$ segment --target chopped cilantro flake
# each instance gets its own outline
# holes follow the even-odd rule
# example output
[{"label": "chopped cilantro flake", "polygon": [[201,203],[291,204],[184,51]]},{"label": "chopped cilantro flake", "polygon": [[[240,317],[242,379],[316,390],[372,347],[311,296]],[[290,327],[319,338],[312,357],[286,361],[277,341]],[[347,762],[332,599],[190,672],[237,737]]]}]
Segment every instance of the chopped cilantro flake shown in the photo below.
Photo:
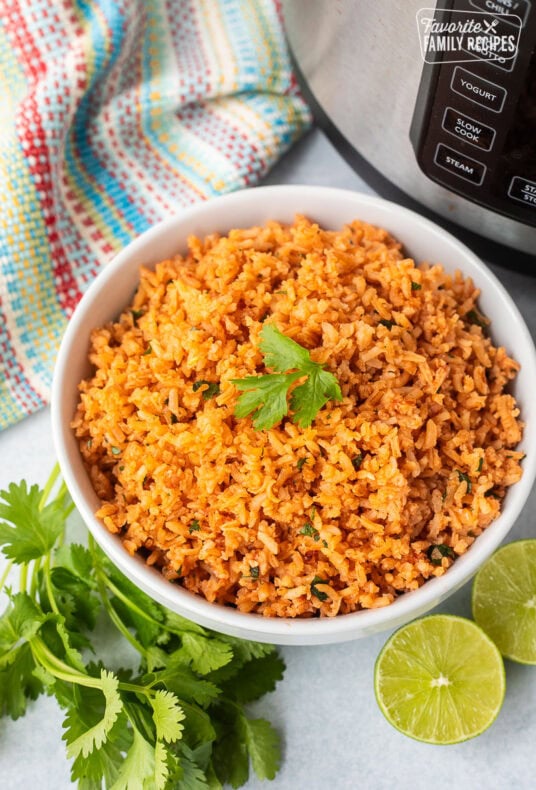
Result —
[{"label": "chopped cilantro flake", "polygon": [[384,319],[380,319],[378,323],[384,326],[388,329],[391,330],[393,326],[397,325],[396,324],[395,322],[390,320]]},{"label": "chopped cilantro flake", "polygon": [[320,538],[320,535],[317,529],[310,523],[306,522],[302,528],[298,533],[306,536],[313,537],[314,541],[318,542]]},{"label": "chopped cilantro flake", "polygon": [[190,522],[189,528],[189,532],[191,533],[195,531],[199,531],[200,529],[200,525],[199,520],[195,519]]},{"label": "chopped cilantro flake", "polygon": [[296,465],[299,472],[300,471],[301,471],[303,467],[307,462],[307,458],[305,457],[301,457],[303,458],[299,458]]},{"label": "chopped cilantro flake", "polygon": [[352,464],[355,470],[358,471],[361,466],[363,459],[363,455],[360,451],[357,455],[352,458]]},{"label": "chopped cilantro flake", "polygon": [[460,470],[456,470],[458,475],[459,479],[460,482],[464,481],[466,484],[466,490],[467,494],[470,494],[472,490],[472,483],[469,477],[466,473],[461,472]]},{"label": "chopped cilantro flake", "polygon": [[327,593],[324,592],[317,589],[317,585],[322,584],[328,584],[327,580],[322,579],[321,577],[315,576],[310,586],[312,596],[313,594],[317,598],[322,602],[326,601],[329,597]]},{"label": "chopped cilantro flake", "polygon": [[202,396],[204,400],[208,400],[220,394],[220,387],[218,383],[205,380],[199,380],[193,383],[193,391],[196,392],[203,386],[206,386],[206,389],[201,392]]},{"label": "chopped cilantro flake", "polygon": [[413,281],[411,281],[411,290],[414,291],[421,290],[422,286],[420,283]]},{"label": "chopped cilantro flake", "polygon": [[481,315],[474,309],[472,309],[465,316],[469,323],[480,327],[484,330],[487,330],[490,322]]},{"label": "chopped cilantro flake", "polygon": [[429,546],[426,553],[428,557],[432,564],[437,565],[441,565],[443,557],[455,558],[455,554],[451,547],[444,544],[437,544]]},{"label": "chopped cilantro flake", "polygon": [[490,497],[499,500],[501,499],[501,496],[496,492],[494,488],[490,488],[485,492],[484,496],[488,498]]}]

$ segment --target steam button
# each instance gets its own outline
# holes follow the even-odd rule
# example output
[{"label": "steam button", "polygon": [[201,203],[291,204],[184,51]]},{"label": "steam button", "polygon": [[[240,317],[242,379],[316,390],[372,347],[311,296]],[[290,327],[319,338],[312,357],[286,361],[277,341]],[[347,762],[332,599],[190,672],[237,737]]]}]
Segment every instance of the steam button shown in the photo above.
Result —
[{"label": "steam button", "polygon": [[435,164],[441,168],[458,177],[479,186],[483,181],[487,166],[442,144],[438,144],[434,159]]}]

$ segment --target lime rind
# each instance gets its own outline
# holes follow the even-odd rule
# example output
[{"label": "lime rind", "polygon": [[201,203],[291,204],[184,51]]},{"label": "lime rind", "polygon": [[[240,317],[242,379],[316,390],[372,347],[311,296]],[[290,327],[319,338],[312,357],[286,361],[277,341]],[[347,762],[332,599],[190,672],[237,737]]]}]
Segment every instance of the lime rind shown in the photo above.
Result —
[{"label": "lime rind", "polygon": [[536,539],[529,538],[511,542],[499,548],[478,572],[473,583],[472,594],[472,609],[474,619],[495,643],[504,657],[517,663],[528,665],[536,665]]},{"label": "lime rind", "polygon": [[[374,675],[374,688],[377,702],[385,718],[400,732],[418,741],[438,745],[449,745],[463,742],[481,734],[494,722],[502,706],[506,687],[504,665],[499,651],[492,641],[482,629],[470,620],[452,615],[431,615],[409,623],[398,630],[387,640],[376,661]],[[448,673],[454,680],[449,682]]]}]

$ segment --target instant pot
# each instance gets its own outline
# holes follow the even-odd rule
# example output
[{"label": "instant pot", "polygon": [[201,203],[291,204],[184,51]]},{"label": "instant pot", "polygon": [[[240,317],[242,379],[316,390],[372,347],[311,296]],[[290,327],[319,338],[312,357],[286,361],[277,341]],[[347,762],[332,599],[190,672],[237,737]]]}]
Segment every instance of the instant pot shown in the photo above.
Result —
[{"label": "instant pot", "polygon": [[355,169],[379,194],[422,212],[456,233],[488,260],[536,274],[536,0],[442,0],[436,4],[420,0],[283,0],[284,24],[299,81],[320,125]]}]

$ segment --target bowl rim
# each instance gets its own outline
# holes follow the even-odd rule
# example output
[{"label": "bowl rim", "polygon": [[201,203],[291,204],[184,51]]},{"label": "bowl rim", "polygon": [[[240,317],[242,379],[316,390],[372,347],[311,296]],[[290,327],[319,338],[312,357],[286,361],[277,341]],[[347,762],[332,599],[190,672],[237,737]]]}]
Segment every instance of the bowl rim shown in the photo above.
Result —
[{"label": "bowl rim", "polygon": [[[472,547],[453,564],[444,575],[427,580],[421,587],[398,598],[387,606],[359,611],[329,618],[278,618],[243,612],[207,600],[165,580],[159,571],[147,566],[140,557],[129,555],[116,535],[112,535],[95,515],[80,486],[69,459],[67,437],[71,432],[62,407],[62,391],[71,353],[75,353],[79,326],[95,300],[118,270],[125,266],[141,246],[157,239],[169,229],[188,224],[192,218],[210,214],[216,203],[240,206],[245,199],[262,203],[264,196],[295,195],[298,214],[300,196],[314,192],[321,200],[350,199],[354,204],[383,210],[387,216],[394,213],[406,218],[415,232],[420,229],[443,236],[459,253],[463,265],[468,259],[479,274],[479,287],[494,289],[506,305],[515,335],[517,349],[523,346],[530,363],[528,374],[536,382],[536,350],[530,333],[513,299],[490,269],[463,243],[435,223],[408,209],[375,196],[346,189],[306,185],[270,185],[239,190],[178,211],[176,215],[159,222],[131,241],[97,275],[84,294],[67,325],[56,360],[51,393],[51,415],[53,439],[61,471],[71,496],[86,525],[101,547],[119,569],[148,594],[172,610],[206,627],[257,640],[293,644],[349,640],[402,623],[429,610],[467,581],[499,545],[514,524],[530,493],[536,474],[536,452],[528,452],[523,462],[523,477],[509,491],[506,506],[497,519],[476,540]],[[536,441],[536,420],[534,425],[525,426],[522,445],[529,449]]]}]

